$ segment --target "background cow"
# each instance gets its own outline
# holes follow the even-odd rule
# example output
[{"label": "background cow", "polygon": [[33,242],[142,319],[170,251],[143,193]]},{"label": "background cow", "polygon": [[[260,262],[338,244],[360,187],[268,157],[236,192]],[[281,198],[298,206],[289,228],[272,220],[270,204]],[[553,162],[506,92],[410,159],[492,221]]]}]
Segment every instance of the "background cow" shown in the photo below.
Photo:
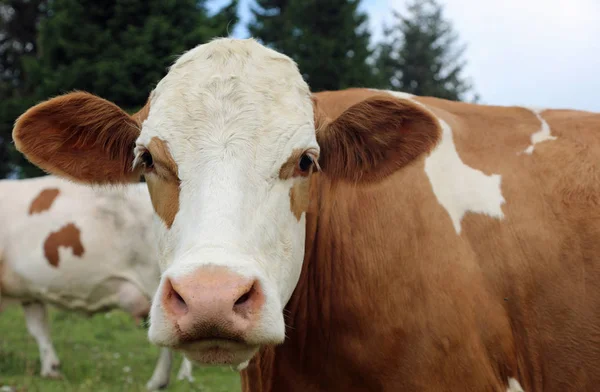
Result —
[{"label": "background cow", "polygon": [[111,103],[89,94],[73,93],[51,99],[28,110],[17,122],[13,134],[16,145],[31,161],[52,172],[88,183],[127,183],[145,175],[156,212],[162,276],[152,307],[149,337],[155,343],[185,351],[196,362],[240,365],[246,390],[261,391],[593,391],[600,383],[600,262],[600,115],[586,112],[485,106],[364,89],[311,95],[294,61],[251,40],[221,39],[197,47],[181,56],[152,92],[146,109],[133,117]]},{"label": "background cow", "polygon": [[[52,344],[45,303],[88,314],[121,308],[140,321],[148,315],[151,298],[158,283],[160,275],[151,228],[153,210],[145,184],[133,184],[121,189],[98,189],[73,183],[53,176],[24,180],[0,180],[0,301],[20,302],[23,306],[28,330],[36,340],[40,351],[41,375],[45,377],[58,377],[60,361]],[[153,375],[147,385],[150,390],[168,385],[173,354],[166,349],[162,349]],[[184,358],[178,377],[191,379],[191,364]]]}]

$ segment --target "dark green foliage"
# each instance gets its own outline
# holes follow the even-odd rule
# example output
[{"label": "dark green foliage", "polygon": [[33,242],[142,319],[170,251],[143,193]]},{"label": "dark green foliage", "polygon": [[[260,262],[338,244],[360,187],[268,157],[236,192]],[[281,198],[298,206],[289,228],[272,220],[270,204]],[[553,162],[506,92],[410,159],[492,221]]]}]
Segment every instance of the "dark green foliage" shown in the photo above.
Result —
[{"label": "dark green foliage", "polygon": [[42,170],[28,162],[25,157],[14,149],[11,133],[15,119],[29,107],[37,102],[29,97],[11,97],[0,100],[0,178],[4,178],[10,175],[21,177],[35,177],[44,174]]},{"label": "dark green foliage", "polygon": [[20,174],[20,167],[25,165],[26,175],[39,176],[40,170],[27,163],[23,156],[14,150],[10,133],[15,118],[33,102],[29,97],[29,93],[24,87],[24,81],[26,77],[22,61],[23,56],[35,56],[37,49],[37,28],[39,21],[46,13],[47,0],[6,0],[0,2],[0,178],[4,178],[10,174]]},{"label": "dark green foliage", "polygon": [[[30,52],[9,53],[5,47],[0,46],[0,81],[0,165],[0,177],[4,177],[10,172],[23,176],[37,175],[41,172],[24,161],[22,156],[14,151],[11,140],[12,128],[15,118],[35,103],[59,94],[75,90],[85,90],[115,102],[126,110],[144,105],[150,91],[165,74],[178,55],[216,36],[227,36],[238,21],[237,12],[238,0],[233,0],[216,15],[209,15],[203,0],[11,0],[15,5],[24,9],[27,15],[17,15],[14,11],[2,14],[2,4],[0,14],[9,16],[0,27],[0,43],[4,37],[34,43]],[[15,35],[20,29],[11,28],[15,19],[28,21],[27,34]],[[32,1],[39,3],[39,17],[31,17],[33,10],[22,5]]]},{"label": "dark green foliage", "polygon": [[6,0],[0,2],[0,97],[8,97],[13,95],[15,90],[20,90],[25,74],[20,60],[23,55],[34,55],[37,51],[37,26],[41,17],[45,15],[47,8],[47,0]]},{"label": "dark green foliage", "polygon": [[31,80],[36,83],[38,96],[48,96],[76,89],[84,90],[97,94],[125,107],[137,106],[144,103],[155,83],[165,74],[168,67],[183,52],[216,36],[226,35],[228,24],[237,22],[236,9],[237,0],[212,20],[208,15],[203,1],[191,0],[108,0],[100,2],[96,0],[53,0],[51,5],[52,15],[43,22],[40,28],[40,61],[26,65],[36,77]]},{"label": "dark green foliage", "polygon": [[472,88],[471,84],[462,75],[466,63],[462,58],[466,47],[458,44],[458,36],[453,30],[451,23],[443,17],[443,7],[434,0],[413,0],[408,7],[406,16],[394,11],[394,26],[385,29],[386,40],[379,46],[378,57],[376,62],[382,88],[387,88],[423,96],[433,96],[453,100],[465,100]]},{"label": "dark green foliage", "polygon": [[367,62],[372,53],[369,47],[370,34],[367,28],[367,15],[358,11],[360,0],[257,0],[258,6],[253,9],[254,20],[249,27],[250,34],[264,43],[293,58],[297,63],[312,91],[335,90],[350,87],[372,86],[375,81],[373,69]]}]

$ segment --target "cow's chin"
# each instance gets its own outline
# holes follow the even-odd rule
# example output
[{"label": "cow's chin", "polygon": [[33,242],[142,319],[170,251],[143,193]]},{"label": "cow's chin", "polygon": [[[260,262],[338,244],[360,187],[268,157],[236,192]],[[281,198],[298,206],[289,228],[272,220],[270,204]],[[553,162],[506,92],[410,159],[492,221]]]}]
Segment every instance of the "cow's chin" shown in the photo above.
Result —
[{"label": "cow's chin", "polygon": [[184,344],[175,348],[182,352],[189,360],[199,365],[227,365],[242,370],[258,351],[260,346],[235,341],[223,340],[205,340]]}]

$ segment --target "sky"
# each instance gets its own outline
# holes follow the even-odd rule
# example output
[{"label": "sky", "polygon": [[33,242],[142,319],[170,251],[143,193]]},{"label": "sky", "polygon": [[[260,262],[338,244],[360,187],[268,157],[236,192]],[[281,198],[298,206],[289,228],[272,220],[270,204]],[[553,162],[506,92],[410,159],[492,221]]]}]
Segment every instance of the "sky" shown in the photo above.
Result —
[{"label": "sky", "polygon": [[[484,104],[501,105],[518,105],[547,108],[561,108],[587,110],[600,112],[600,0],[439,0],[444,6],[446,18],[452,22],[461,42],[467,45],[465,56],[467,63],[464,74],[471,79]],[[361,7],[368,15],[374,42],[383,38],[382,26],[392,21],[391,8],[403,12],[408,0],[362,0]],[[250,18],[249,6],[253,0],[241,0],[240,12],[241,22],[231,35],[235,37],[248,37],[247,31],[243,26]],[[228,2],[227,0],[213,0],[210,6],[214,9]]]}]

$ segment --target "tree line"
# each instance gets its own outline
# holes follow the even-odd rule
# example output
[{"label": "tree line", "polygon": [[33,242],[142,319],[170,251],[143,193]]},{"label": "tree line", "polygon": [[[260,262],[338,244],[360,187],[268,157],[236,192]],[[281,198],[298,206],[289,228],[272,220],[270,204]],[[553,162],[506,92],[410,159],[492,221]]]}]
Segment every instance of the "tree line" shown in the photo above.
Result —
[{"label": "tree line", "polygon": [[[75,90],[85,90],[112,101],[131,112],[142,106],[152,88],[165,74],[169,65],[184,51],[218,36],[227,36],[239,24],[238,0],[232,0],[217,12],[209,12],[209,0],[14,0],[0,0],[0,177],[31,177],[43,174],[17,153],[12,144],[11,132],[15,119],[33,104],[52,96]],[[292,57],[297,63],[312,91],[335,90],[351,87],[365,87],[389,89],[455,100],[471,99],[473,87],[464,75],[464,50],[450,22],[444,17],[442,5],[436,0],[410,0],[405,12],[393,12],[393,23],[383,29],[384,37],[378,42],[373,42],[366,14],[360,10],[360,0],[254,0],[251,4],[252,17],[247,27],[249,34],[263,43]]]}]

